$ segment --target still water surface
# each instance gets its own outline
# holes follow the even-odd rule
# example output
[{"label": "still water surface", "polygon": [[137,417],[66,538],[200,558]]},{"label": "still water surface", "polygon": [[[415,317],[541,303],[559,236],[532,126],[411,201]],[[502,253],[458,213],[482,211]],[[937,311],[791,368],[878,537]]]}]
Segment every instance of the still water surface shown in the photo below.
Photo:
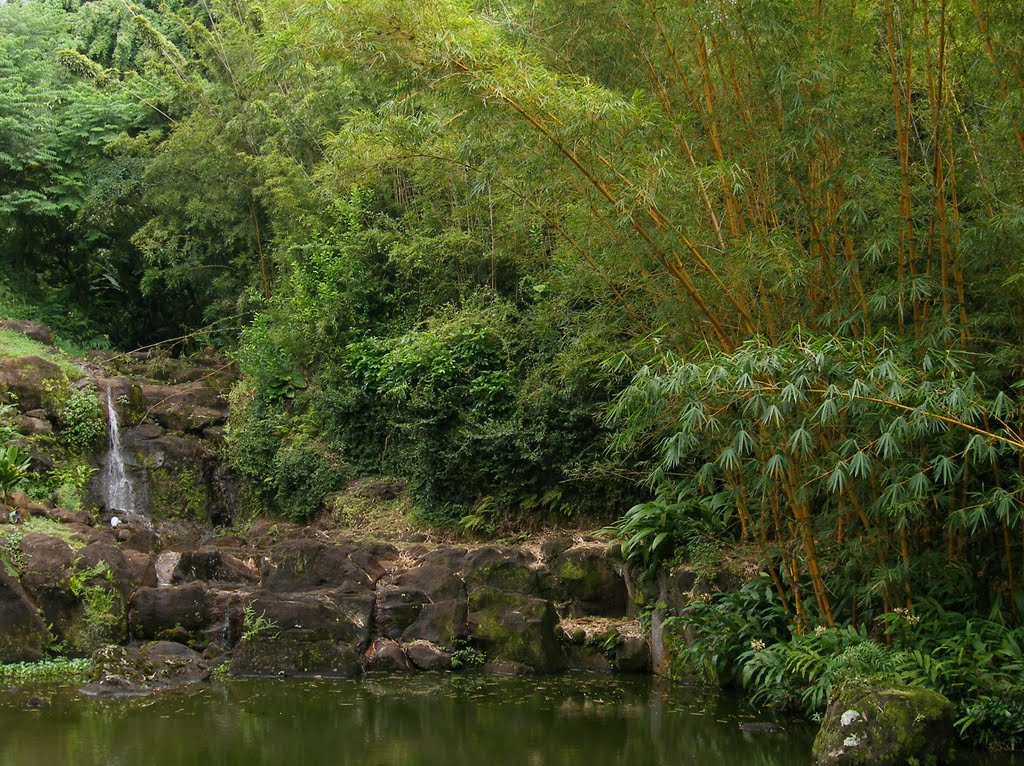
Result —
[{"label": "still water surface", "polygon": [[73,690],[37,692],[48,704],[40,711],[24,709],[25,691],[9,691],[0,698],[0,766],[281,766],[285,764],[355,766],[701,766],[803,766],[809,763],[814,727],[788,723],[784,734],[754,735],[740,731],[743,721],[765,720],[732,698],[706,695],[692,688],[665,685],[646,677],[573,676],[515,679],[468,675],[391,676],[349,681],[271,681],[241,680],[205,684],[191,690],[132,700],[103,701],[78,697]]}]

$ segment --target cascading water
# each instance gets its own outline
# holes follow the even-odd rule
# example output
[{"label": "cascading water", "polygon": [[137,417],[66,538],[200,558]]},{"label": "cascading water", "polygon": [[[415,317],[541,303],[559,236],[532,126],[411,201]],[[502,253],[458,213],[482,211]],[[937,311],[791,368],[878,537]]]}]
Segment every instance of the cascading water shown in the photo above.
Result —
[{"label": "cascading water", "polygon": [[118,417],[111,386],[107,386],[105,390],[108,422],[109,446],[102,474],[102,491],[105,504],[108,510],[114,510],[130,513],[138,513],[135,488],[126,468],[125,458],[126,454],[121,441]]}]

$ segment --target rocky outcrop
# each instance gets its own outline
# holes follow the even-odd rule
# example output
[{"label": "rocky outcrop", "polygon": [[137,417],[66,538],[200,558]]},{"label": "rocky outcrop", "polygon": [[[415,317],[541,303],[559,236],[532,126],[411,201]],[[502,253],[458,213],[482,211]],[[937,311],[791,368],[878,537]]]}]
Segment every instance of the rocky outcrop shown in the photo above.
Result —
[{"label": "rocky outcrop", "polygon": [[813,754],[815,766],[894,766],[910,763],[944,763],[950,759],[955,738],[953,705],[948,699],[932,691],[920,688],[874,688],[849,688],[830,704],[813,746]]},{"label": "rocky outcrop", "polygon": [[23,414],[32,411],[45,411],[54,403],[54,392],[66,383],[66,378],[59,366],[36,356],[17,358],[0,358],[0,392],[6,392],[14,401]]},{"label": "rocky outcrop", "polygon": [[[460,669],[482,667],[494,673],[548,673],[570,668],[630,672],[649,668],[649,643],[633,619],[605,614],[627,612],[621,596],[626,587],[621,562],[595,541],[570,541],[552,548],[395,544],[333,540],[323,533],[290,525],[255,525],[248,538],[217,538],[185,521],[147,523],[134,517],[115,527],[82,514],[45,509],[53,534],[31,533],[20,538],[19,571],[4,577],[1,603],[8,657],[37,658],[52,640],[83,657],[106,643],[171,642],[189,647],[211,661],[228,661],[229,672],[244,675],[354,675],[362,672]],[[131,687],[108,678],[109,694],[134,693]],[[594,583],[601,582],[610,595],[603,599]],[[579,628],[567,635],[566,619]]]}]

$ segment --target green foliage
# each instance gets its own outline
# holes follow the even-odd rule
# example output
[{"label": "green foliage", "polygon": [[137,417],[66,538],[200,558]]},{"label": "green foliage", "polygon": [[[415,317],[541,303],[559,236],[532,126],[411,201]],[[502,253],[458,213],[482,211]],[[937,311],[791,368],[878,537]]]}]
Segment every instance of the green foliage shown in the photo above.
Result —
[{"label": "green foliage", "polygon": [[74,596],[81,600],[83,611],[81,625],[73,639],[74,647],[80,651],[90,651],[104,644],[119,643],[124,637],[125,606],[123,599],[113,583],[113,573],[106,561],[101,561],[91,567],[80,568],[77,558],[72,565],[72,573],[69,579],[69,589]]},{"label": "green foliage", "polygon": [[55,467],[46,479],[53,501],[58,507],[76,510],[81,508],[91,478],[97,469],[85,463],[68,462]]},{"label": "green foliage", "polygon": [[91,660],[87,658],[76,659],[57,657],[35,662],[14,663],[0,665],[0,681],[6,685],[29,686],[56,684],[70,684],[83,683],[89,680],[91,673]]},{"label": "green foliage", "polygon": [[248,602],[243,607],[243,629],[242,640],[250,640],[262,636],[272,638],[276,636],[276,632],[280,626],[274,621],[267,618],[264,611],[257,616],[252,602]]},{"label": "green foliage", "polygon": [[31,463],[31,457],[16,445],[8,445],[0,449],[0,495],[6,500],[7,495],[19,489],[27,480]]},{"label": "green foliage", "polygon": [[[1011,535],[1023,526],[1016,455],[1024,446],[1005,420],[1016,413],[1017,403],[1006,393],[988,394],[964,357],[953,352],[927,352],[919,363],[889,335],[855,341],[795,332],[783,344],[752,340],[735,351],[689,361],[666,355],[660,369],[645,366],[615,404],[610,417],[619,425],[616,446],[628,454],[651,455],[649,479],[658,497],[654,503],[636,507],[615,528],[630,553],[652,549],[655,541],[682,542],[686,525],[703,525],[711,539],[726,541],[742,536],[758,545],[764,566],[786,572],[796,566],[809,574],[813,603],[803,605],[827,625],[855,604],[862,616],[891,611],[895,592],[921,588],[937,598],[958,599],[969,608],[982,608],[963,571],[942,564],[948,538],[959,538],[970,554],[981,557],[983,576],[999,579],[1011,563],[992,557],[995,530],[1003,528]],[[806,588],[808,583],[790,581],[789,589]],[[927,530],[911,537],[908,529]]]},{"label": "green foliage", "polygon": [[455,642],[456,647],[451,656],[451,667],[456,670],[465,669],[476,669],[482,667],[486,662],[486,656],[484,652],[474,646],[464,639],[460,639]]},{"label": "green foliage", "polygon": [[58,434],[61,442],[73,453],[83,453],[93,448],[106,436],[107,428],[104,412],[93,386],[82,388],[72,388],[59,414],[60,425]]}]

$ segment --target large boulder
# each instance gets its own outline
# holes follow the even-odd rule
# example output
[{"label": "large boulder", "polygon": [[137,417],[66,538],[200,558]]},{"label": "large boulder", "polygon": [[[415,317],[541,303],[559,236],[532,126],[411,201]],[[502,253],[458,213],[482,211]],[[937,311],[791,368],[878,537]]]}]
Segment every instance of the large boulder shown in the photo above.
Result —
[{"label": "large boulder", "polygon": [[54,345],[54,336],[50,327],[45,324],[38,322],[23,320],[0,320],[0,329],[7,330],[22,334],[35,341],[44,345],[50,346]]},{"label": "large boulder", "polygon": [[132,634],[138,639],[167,639],[203,642],[201,631],[208,626],[208,611],[205,585],[195,582],[179,586],[138,588],[131,597],[129,619]]},{"label": "large boulder", "polygon": [[542,571],[535,559],[522,549],[496,546],[485,546],[469,552],[465,557],[462,567],[462,576],[469,591],[478,588],[488,588],[538,596],[542,595]]},{"label": "large boulder", "polygon": [[353,593],[371,591],[376,581],[385,571],[379,552],[366,546],[352,544],[342,545],[330,545],[315,540],[299,539],[286,541],[276,546],[265,561],[262,570],[261,588],[271,592],[291,592],[327,588],[338,589]]},{"label": "large boulder", "polygon": [[553,605],[549,600],[491,588],[478,588],[470,593],[468,603],[470,636],[484,652],[492,667],[542,673],[557,672],[565,667],[565,656],[557,632],[557,618]]},{"label": "large boulder", "polygon": [[66,378],[58,365],[35,356],[16,358],[0,358],[0,394],[11,394],[23,412],[47,408],[54,404],[53,392],[64,384]]},{"label": "large boulder", "polygon": [[377,628],[382,635],[405,641],[424,640],[451,648],[456,640],[468,634],[465,584],[450,568],[436,564],[424,564],[391,577],[386,577],[378,581],[375,620]]},{"label": "large boulder", "polygon": [[266,632],[295,641],[316,641],[327,640],[345,643],[354,647],[360,654],[368,644],[374,600],[371,593],[358,594],[323,590],[289,593],[258,592],[249,605],[246,612],[267,626]]},{"label": "large boulder", "polygon": [[897,766],[909,763],[942,763],[951,757],[955,740],[953,704],[940,694],[925,689],[912,687],[878,689],[854,687],[841,693],[830,705],[813,746],[813,755],[815,766]]},{"label": "large boulder", "polygon": [[18,579],[8,572],[4,566],[0,566],[0,662],[36,661],[42,658],[43,654],[51,639],[45,623],[34,605],[22,587]]}]

